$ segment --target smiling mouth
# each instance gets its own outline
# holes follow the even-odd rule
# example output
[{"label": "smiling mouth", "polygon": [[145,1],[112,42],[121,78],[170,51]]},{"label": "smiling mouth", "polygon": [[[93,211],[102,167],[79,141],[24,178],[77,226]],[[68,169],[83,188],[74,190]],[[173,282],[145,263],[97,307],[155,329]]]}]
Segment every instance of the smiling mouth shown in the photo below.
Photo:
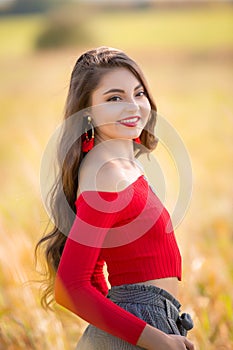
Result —
[{"label": "smiling mouth", "polygon": [[136,126],[138,122],[140,119],[140,117],[138,116],[134,116],[136,117],[129,117],[118,121],[118,123],[119,123],[126,126],[131,127],[132,127]]}]

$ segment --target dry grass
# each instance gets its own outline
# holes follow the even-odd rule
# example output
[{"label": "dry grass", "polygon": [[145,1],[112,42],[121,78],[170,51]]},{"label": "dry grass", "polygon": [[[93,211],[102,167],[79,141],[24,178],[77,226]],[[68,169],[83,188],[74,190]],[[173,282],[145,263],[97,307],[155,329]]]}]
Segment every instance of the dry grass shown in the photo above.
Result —
[{"label": "dry grass", "polygon": [[[148,77],[161,114],[171,121],[182,137],[191,157],[194,176],[194,184],[192,201],[188,212],[184,220],[177,230],[177,238],[180,244],[184,261],[183,282],[180,295],[184,308],[193,314],[196,326],[190,335],[200,350],[233,349],[233,307],[232,303],[233,287],[232,249],[233,237],[232,206],[233,191],[232,182],[233,169],[232,164],[233,151],[232,140],[233,117],[232,112],[232,58],[229,51],[219,47],[219,54],[198,56],[196,51],[168,50],[145,49],[143,55],[136,47],[126,51],[140,63]],[[85,325],[81,320],[57,306],[55,313],[42,311],[39,301],[39,284],[27,282],[39,277],[34,268],[33,251],[35,244],[47,225],[47,218],[41,202],[39,181],[40,163],[47,140],[61,119],[70,71],[82,48],[47,53],[2,57],[0,70],[2,87],[0,96],[1,118],[0,155],[2,165],[0,174],[1,190],[0,206],[2,215],[0,221],[1,240],[0,251],[0,349],[14,350],[23,349],[49,349],[66,350],[73,348]],[[174,177],[167,177],[167,192],[172,194],[171,207],[176,194],[173,190]],[[161,146],[157,148],[157,156],[163,167],[169,167]]]}]

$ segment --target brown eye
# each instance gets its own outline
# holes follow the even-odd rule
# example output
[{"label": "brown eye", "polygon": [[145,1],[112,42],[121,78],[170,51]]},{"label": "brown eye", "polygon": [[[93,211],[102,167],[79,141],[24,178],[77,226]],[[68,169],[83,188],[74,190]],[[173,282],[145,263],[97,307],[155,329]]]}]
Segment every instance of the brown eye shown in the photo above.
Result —
[{"label": "brown eye", "polygon": [[139,91],[136,96],[146,96],[146,94],[144,90],[140,91]]},{"label": "brown eye", "polygon": [[112,96],[112,97],[107,100],[107,101],[111,101],[116,102],[121,100],[122,99],[118,96]]}]

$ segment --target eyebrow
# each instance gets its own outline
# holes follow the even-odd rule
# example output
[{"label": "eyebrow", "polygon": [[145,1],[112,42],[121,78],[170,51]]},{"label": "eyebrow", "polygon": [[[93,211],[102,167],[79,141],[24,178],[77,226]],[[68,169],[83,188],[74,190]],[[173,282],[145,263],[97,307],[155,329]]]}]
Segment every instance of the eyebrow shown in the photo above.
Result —
[{"label": "eyebrow", "polygon": [[[119,93],[125,93],[125,91],[121,89],[114,88],[112,89],[111,89],[103,93],[103,95],[107,95],[106,94],[118,92]],[[135,87],[134,91],[144,86],[140,83],[140,84]]]}]

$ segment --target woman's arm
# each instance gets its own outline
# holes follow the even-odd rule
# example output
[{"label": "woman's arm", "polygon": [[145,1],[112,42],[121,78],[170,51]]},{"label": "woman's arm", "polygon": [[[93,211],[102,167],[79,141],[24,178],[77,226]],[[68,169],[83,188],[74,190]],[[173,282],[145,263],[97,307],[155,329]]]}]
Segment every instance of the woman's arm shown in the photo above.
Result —
[{"label": "woman's arm", "polygon": [[91,284],[91,277],[93,272],[99,255],[99,248],[88,247],[68,238],[65,246],[58,270],[55,285],[55,298],[57,302],[79,316],[86,321],[105,331],[123,339],[135,345],[142,331],[146,324],[146,322],[142,320],[118,306],[108,299]]},{"label": "woman's arm", "polygon": [[[106,298],[93,284],[93,275],[100,262],[101,242],[105,235],[117,220],[116,214],[112,210],[108,213],[94,209],[96,206],[89,206],[80,196],[77,208],[77,215],[70,232],[65,245],[58,269],[55,284],[55,298],[57,302],[76,314],[88,322],[113,335],[123,339],[135,345],[146,324],[146,322],[113,303],[110,299]],[[84,244],[85,238],[92,236],[92,242],[86,240],[86,244]],[[111,202],[108,203],[110,208]],[[96,246],[93,243],[95,240]]]}]

